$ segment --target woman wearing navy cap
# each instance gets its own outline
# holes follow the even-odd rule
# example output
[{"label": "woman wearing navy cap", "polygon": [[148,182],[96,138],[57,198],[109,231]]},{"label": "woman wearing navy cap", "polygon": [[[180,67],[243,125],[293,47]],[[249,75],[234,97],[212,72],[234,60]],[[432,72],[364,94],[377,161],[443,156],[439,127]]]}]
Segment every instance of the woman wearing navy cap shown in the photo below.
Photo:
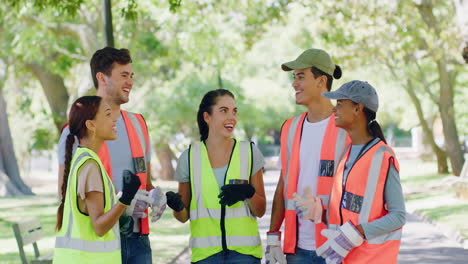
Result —
[{"label": "woman wearing navy cap", "polygon": [[[405,206],[399,176],[399,166],[393,151],[387,144],[380,126],[376,120],[376,115],[379,104],[378,96],[375,89],[367,82],[354,80],[345,84],[335,91],[322,93],[324,97],[338,100],[334,109],[336,126],[346,130],[353,142],[346,148],[338,165],[334,179],[329,207],[325,214],[328,221],[328,228],[321,233],[328,238],[327,242],[317,249],[317,253],[327,259],[327,263],[396,263],[401,239],[402,227],[405,223]],[[297,197],[297,204],[311,211],[321,210],[321,206],[317,206],[312,199]]]}]

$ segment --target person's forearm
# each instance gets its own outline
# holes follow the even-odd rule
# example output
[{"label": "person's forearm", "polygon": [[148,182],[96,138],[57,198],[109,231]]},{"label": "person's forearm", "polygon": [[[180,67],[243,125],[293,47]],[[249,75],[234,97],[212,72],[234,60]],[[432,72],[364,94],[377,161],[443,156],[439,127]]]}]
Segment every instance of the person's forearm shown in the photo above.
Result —
[{"label": "person's forearm", "polygon": [[190,218],[189,213],[187,208],[184,208],[183,210],[179,212],[173,211],[173,214],[176,219],[182,223],[184,223]]},{"label": "person's forearm", "polygon": [[118,221],[120,217],[123,213],[125,211],[126,207],[125,205],[119,202],[116,203],[108,212],[103,214],[95,219],[93,220],[92,218],[92,223],[95,231],[98,236],[102,236],[106,234]]},{"label": "person's forearm", "polygon": [[261,217],[265,214],[266,208],[266,198],[263,196],[262,196],[256,192],[251,198],[247,200],[248,203],[251,211],[253,215],[260,218]]},{"label": "person's forearm", "polygon": [[126,208],[126,205],[122,204],[121,202],[117,202],[108,212],[104,212],[104,196],[102,192],[92,191],[86,193],[85,201],[88,209],[88,213],[91,219],[92,227],[93,225],[94,230],[98,236],[103,236],[115,225]]},{"label": "person's forearm", "polygon": [[283,190],[284,186],[282,177],[281,175],[274,195],[274,200],[273,200],[271,217],[270,224],[270,230],[268,231],[279,231],[284,219],[285,213]]},{"label": "person's forearm", "polygon": [[188,182],[181,182],[178,187],[178,191],[181,196],[181,199],[184,205],[184,209],[179,212],[173,211],[173,214],[176,219],[181,222],[184,223],[190,218],[190,210],[191,194],[190,183]]},{"label": "person's forearm", "polygon": [[266,208],[266,202],[264,186],[263,177],[263,171],[262,169],[258,170],[255,174],[251,176],[250,181],[251,187],[252,185],[255,190],[255,192],[253,196],[247,200],[248,205],[253,215],[257,217],[261,217],[265,214]]},{"label": "person's forearm", "polygon": [[369,223],[365,223],[361,224],[363,230],[367,239],[370,239],[375,237],[395,230],[403,226],[405,222],[405,214],[404,210],[399,212],[390,212],[386,215]]},{"label": "person's forearm", "polygon": [[151,163],[149,162],[147,162],[146,165],[146,190],[149,191],[153,189],[154,189],[154,187],[152,183],[151,167]]},{"label": "person's forearm", "polygon": [[365,233],[366,238],[370,239],[377,236],[393,231],[401,227],[405,224],[406,220],[406,213],[403,194],[401,186],[399,179],[399,175],[392,165],[387,177],[387,181],[385,185],[384,193],[384,197],[388,208],[388,214],[380,218],[368,223],[362,224],[362,227]]}]

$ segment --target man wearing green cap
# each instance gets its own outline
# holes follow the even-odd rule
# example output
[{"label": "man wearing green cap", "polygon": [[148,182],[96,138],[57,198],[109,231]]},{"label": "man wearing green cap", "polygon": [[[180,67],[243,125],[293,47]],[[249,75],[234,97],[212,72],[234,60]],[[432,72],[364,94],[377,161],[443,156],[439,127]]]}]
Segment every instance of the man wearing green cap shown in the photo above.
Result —
[{"label": "man wearing green cap", "polygon": [[[328,53],[320,49],[307,49],[295,60],[280,65],[284,71],[293,71],[293,81],[292,86],[295,92],[296,104],[305,106],[307,111],[289,119],[283,124],[281,131],[281,146],[279,164],[281,171],[274,198],[269,232],[267,234],[267,242],[266,259],[268,264],[281,263],[325,263],[324,259],[316,255],[315,250],[327,240],[320,233],[325,227],[320,216],[315,219],[315,223],[305,218],[316,212],[303,211],[296,204],[293,198],[309,198],[313,196],[319,197],[317,210],[320,211],[328,206],[335,164],[338,164],[339,156],[349,141],[345,131],[335,127],[335,118],[331,101],[323,97],[321,93],[330,91],[333,80],[341,78],[341,70],[339,66],[334,64]],[[284,230],[284,250],[281,250],[281,234],[280,229],[284,219],[285,223]]]}]

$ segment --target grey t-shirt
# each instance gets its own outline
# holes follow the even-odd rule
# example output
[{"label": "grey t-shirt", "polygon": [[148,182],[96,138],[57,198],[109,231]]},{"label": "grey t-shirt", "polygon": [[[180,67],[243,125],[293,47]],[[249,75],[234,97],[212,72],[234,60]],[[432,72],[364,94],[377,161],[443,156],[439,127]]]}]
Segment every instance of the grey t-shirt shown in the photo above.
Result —
[{"label": "grey t-shirt", "polygon": [[[123,184],[122,175],[124,170],[129,170],[135,173],[131,152],[130,145],[126,128],[121,114],[116,123],[117,136],[117,140],[112,140],[106,141],[108,148],[111,160],[112,168],[112,178],[115,189],[117,192],[122,190]],[[65,164],[65,151],[66,139],[70,132],[68,125],[63,131],[60,138],[59,142],[58,151],[58,156],[59,164]],[[151,151],[149,147],[145,156],[146,162],[150,162],[151,158]],[[73,153],[74,153],[78,145],[77,139],[75,137],[75,143],[73,147]]]},{"label": "grey t-shirt", "polygon": [[[399,178],[399,173],[391,163],[384,190],[384,199],[387,205],[389,213],[382,217],[371,222],[367,223],[361,225],[365,233],[367,239],[370,239],[380,235],[394,230],[399,228],[405,224],[406,213],[403,193]],[[365,145],[352,145],[351,148],[348,160],[345,164],[345,168],[343,182],[345,182],[350,170],[358,157],[359,154]],[[376,138],[370,142],[362,152],[365,153],[370,148],[380,141]]]},{"label": "grey t-shirt", "polygon": [[[188,148],[180,156],[177,165],[175,173],[175,179],[180,182],[189,182],[190,180],[188,156]],[[262,169],[265,163],[264,158],[262,154],[258,148],[252,143],[252,172],[251,176],[258,172],[261,168]],[[224,178],[227,170],[228,164],[223,167],[219,168],[213,168],[213,172],[220,188],[224,185]]]}]

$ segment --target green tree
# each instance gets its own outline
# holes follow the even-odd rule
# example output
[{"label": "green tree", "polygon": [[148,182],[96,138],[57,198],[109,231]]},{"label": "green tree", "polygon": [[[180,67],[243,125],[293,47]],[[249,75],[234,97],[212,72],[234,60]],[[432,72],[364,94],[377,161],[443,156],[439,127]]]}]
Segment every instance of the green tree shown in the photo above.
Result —
[{"label": "green tree", "polygon": [[[457,86],[457,77],[462,68],[460,60],[456,50],[461,41],[457,33],[453,16],[454,11],[453,4],[449,2],[424,0],[416,2],[409,1],[346,1],[334,4],[323,3],[319,9],[315,9],[320,16],[325,18],[317,33],[330,45],[334,45],[342,51],[349,62],[355,65],[373,65],[373,67],[385,66],[389,74],[408,94],[418,114],[419,120],[424,132],[438,159],[439,171],[447,171],[445,156],[449,157],[453,175],[459,175],[463,162],[463,157],[455,120],[457,115],[454,106],[455,91],[462,88]],[[442,121],[445,143],[445,150],[440,149],[436,144],[421,102],[428,100],[433,109],[435,106]]]}]

